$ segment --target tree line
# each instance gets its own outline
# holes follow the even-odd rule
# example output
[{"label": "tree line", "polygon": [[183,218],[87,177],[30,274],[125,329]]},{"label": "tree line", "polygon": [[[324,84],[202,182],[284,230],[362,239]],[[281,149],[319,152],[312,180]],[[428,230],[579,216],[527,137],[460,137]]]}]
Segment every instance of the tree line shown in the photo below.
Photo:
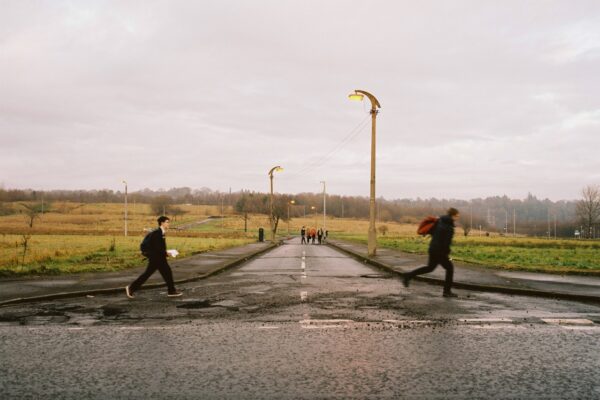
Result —
[{"label": "tree line", "polygon": [[[548,199],[539,199],[531,193],[524,199],[512,199],[506,196],[497,196],[467,200],[453,199],[377,199],[377,218],[379,222],[393,221],[403,223],[416,223],[425,216],[441,214],[449,207],[457,207],[462,213],[461,223],[463,227],[509,234],[514,230],[518,233],[541,236],[573,237],[576,231],[583,237],[600,237],[600,191],[598,186],[588,186],[582,190],[580,201],[552,201]],[[167,213],[172,215],[183,212],[176,205],[181,204],[214,205],[225,209],[231,207],[242,215],[250,213],[270,213],[269,194],[244,190],[233,192],[214,191],[208,188],[194,189],[185,186],[167,190],[145,189],[128,194],[128,202],[149,203],[156,214]],[[18,202],[34,202],[40,204],[64,201],[80,203],[118,203],[124,200],[124,192],[109,190],[55,190],[45,191],[10,189],[0,189],[0,215],[14,212],[7,203]],[[281,220],[287,220],[289,214],[291,218],[323,212],[323,193],[301,193],[297,194],[275,194],[272,219],[275,225]],[[327,215],[339,218],[369,218],[369,198],[360,196],[343,196],[333,194],[326,197]]]}]

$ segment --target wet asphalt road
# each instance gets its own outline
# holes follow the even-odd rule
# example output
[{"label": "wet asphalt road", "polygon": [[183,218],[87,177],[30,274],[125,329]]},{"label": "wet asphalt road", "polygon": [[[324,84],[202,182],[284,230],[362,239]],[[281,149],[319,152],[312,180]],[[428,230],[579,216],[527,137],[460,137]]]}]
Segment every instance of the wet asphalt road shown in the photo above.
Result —
[{"label": "wet asphalt road", "polygon": [[0,391],[2,398],[215,398],[341,398],[557,398],[600,399],[600,307],[571,302],[459,291],[459,299],[441,298],[441,288],[415,282],[406,290],[398,280],[353,260],[326,246],[301,246],[295,240],[240,267],[215,277],[183,286],[184,296],[170,300],[162,290],[140,291],[134,301],[123,296],[101,296],[0,308]]}]

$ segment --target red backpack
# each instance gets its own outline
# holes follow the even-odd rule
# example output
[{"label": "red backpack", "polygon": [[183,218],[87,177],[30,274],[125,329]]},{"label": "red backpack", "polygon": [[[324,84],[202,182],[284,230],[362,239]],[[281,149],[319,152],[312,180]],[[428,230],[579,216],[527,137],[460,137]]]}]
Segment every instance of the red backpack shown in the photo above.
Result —
[{"label": "red backpack", "polygon": [[439,217],[432,216],[428,216],[420,222],[419,227],[418,225],[417,233],[424,236],[432,233],[435,226],[439,219]]}]

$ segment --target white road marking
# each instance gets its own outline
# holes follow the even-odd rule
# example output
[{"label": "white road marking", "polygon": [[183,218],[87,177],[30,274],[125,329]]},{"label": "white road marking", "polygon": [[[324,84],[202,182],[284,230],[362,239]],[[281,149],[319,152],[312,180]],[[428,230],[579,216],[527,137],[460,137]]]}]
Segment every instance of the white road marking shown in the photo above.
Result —
[{"label": "white road marking", "polygon": [[130,326],[120,327],[120,330],[129,330],[133,331],[142,330],[164,330],[173,329],[177,329],[181,326],[175,325],[171,326]]},{"label": "white road marking", "polygon": [[384,320],[381,322],[402,325],[407,324],[414,325],[423,325],[435,323],[431,320],[397,320],[387,319],[389,320]]},{"label": "white road marking", "polygon": [[586,319],[570,319],[566,318],[560,319],[550,319],[546,318],[541,320],[545,322],[545,323],[555,325],[559,325],[582,326],[592,326],[594,325],[593,321]]},{"label": "white road marking", "polygon": [[307,319],[299,321],[301,328],[306,329],[321,329],[342,328],[354,323],[354,321],[345,319],[336,319],[322,320],[320,319],[316,320],[310,319]]},{"label": "white road marking", "polygon": [[303,269],[307,268],[306,267],[305,261],[302,261],[301,264],[301,268]]},{"label": "white road marking", "polygon": [[307,301],[308,296],[308,292],[307,291],[304,291],[300,292],[300,297],[302,302]]},{"label": "white road marking", "polygon": [[260,329],[271,330],[274,329],[278,329],[281,327],[275,326],[262,326],[257,328]]},{"label": "white road marking", "polygon": [[460,319],[457,321],[470,324],[493,323],[513,323],[513,320],[509,318],[474,318],[472,319]]}]

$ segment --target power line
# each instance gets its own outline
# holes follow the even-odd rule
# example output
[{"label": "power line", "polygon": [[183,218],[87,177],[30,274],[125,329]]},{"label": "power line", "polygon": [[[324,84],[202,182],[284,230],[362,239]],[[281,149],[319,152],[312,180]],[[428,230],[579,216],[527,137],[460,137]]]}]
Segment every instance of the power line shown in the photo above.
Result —
[{"label": "power line", "polygon": [[351,142],[356,138],[358,134],[362,132],[368,124],[368,120],[370,119],[370,115],[367,115],[356,127],[352,129],[348,135],[344,138],[330,151],[316,161],[309,164],[301,168],[296,172],[290,174],[290,176],[296,176],[310,171],[325,164],[331,157],[337,153],[344,147]]}]

